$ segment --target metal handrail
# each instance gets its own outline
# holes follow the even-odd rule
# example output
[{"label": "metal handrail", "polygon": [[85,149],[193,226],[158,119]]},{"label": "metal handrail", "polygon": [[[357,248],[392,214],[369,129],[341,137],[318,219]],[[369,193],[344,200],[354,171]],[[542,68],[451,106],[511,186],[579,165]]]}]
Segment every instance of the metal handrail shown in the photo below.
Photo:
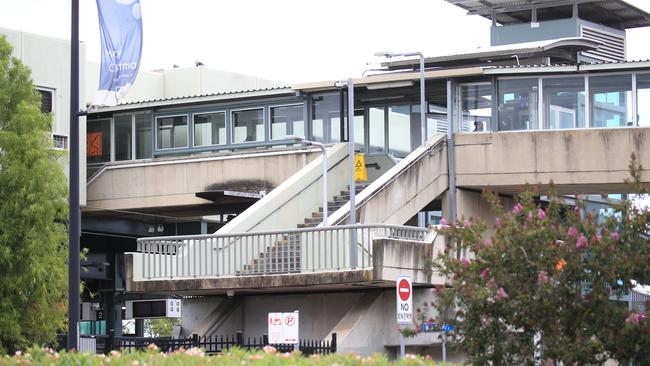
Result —
[{"label": "metal handrail", "polygon": [[[278,230],[258,231],[240,233],[218,234],[200,234],[188,235],[168,236],[152,237],[138,238],[137,242],[174,240],[174,241],[185,240],[192,240],[212,238],[219,238],[240,237],[266,235],[297,233],[322,231],[326,231],[334,229],[346,229],[377,228],[383,228],[407,231],[411,231],[425,234],[429,231],[425,228],[399,225],[383,224],[360,224],[356,225],[342,225],[322,227],[287,229]],[[411,237],[403,237],[406,238],[413,238]]]},{"label": "metal handrail", "polygon": [[[134,280],[212,277],[234,277],[238,276],[331,271],[372,268],[373,240],[380,237],[422,241],[429,230],[422,228],[394,225],[376,224],[362,224],[282,230],[276,230],[231,234],[218,234],[141,238],[137,242],[137,254],[134,258],[134,266],[138,268],[134,273]],[[359,261],[358,266],[352,264],[350,248],[355,248]],[[350,239],[356,231],[356,243],[351,245]]]}]

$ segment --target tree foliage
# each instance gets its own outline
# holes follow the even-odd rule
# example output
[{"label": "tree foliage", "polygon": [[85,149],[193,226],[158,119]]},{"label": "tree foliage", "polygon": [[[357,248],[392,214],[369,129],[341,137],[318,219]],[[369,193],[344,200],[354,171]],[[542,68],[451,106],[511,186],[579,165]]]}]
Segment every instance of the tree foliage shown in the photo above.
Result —
[{"label": "tree foliage", "polygon": [[[564,204],[558,196],[552,194],[547,202],[540,202],[532,192],[519,194],[512,210],[505,210],[497,196],[487,192],[485,196],[497,217],[493,229],[488,231],[486,223],[467,218],[442,230],[449,240],[449,255],[441,257],[436,265],[440,271],[452,279],[452,287],[439,290],[439,310],[456,309],[454,338],[473,364],[535,364],[535,353],[547,365],[562,360],[566,365],[581,364],[602,364],[610,357],[623,363],[650,360],[650,322],[641,310],[628,310],[627,302],[613,300],[631,292],[634,281],[650,284],[649,250],[647,233],[650,212],[636,208],[630,200],[611,201],[611,214],[604,218],[587,213],[581,201],[575,207]],[[639,167],[633,157],[631,164],[634,191],[641,193]]]},{"label": "tree foliage", "polygon": [[62,168],[53,149],[50,136],[51,116],[40,113],[40,96],[31,83],[29,69],[18,60],[11,56],[11,47],[4,37],[0,37],[0,271],[0,352],[12,352],[33,343],[41,343],[52,340],[56,331],[64,325],[67,288],[67,236],[65,223],[67,219],[67,182]]},{"label": "tree foliage", "polygon": [[173,332],[173,326],[180,324],[180,318],[161,318],[159,319],[145,319],[144,324],[145,332],[145,336],[154,337],[171,337]]}]

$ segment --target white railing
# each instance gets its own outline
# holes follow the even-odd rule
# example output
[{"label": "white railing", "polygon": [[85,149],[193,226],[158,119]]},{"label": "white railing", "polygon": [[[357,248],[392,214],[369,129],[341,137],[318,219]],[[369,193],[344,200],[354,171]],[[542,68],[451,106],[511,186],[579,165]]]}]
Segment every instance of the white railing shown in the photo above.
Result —
[{"label": "white railing", "polygon": [[[232,234],[221,234],[144,238],[138,239],[137,250],[133,258],[133,280],[156,280],[184,278],[227,277],[289,273],[304,273],[372,268],[373,239],[381,237],[422,241],[427,233],[427,229],[414,227],[378,224],[380,225],[351,225]],[[350,245],[353,239],[357,245]]]}]

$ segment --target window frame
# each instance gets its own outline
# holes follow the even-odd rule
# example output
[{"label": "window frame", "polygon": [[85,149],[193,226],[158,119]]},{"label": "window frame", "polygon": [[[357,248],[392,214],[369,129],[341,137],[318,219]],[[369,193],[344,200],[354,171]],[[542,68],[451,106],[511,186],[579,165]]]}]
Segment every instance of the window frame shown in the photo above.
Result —
[{"label": "window frame", "polygon": [[109,161],[93,162],[88,162],[87,150],[83,152],[86,160],[86,165],[95,166],[109,164],[114,162],[113,155],[113,148],[114,150],[113,143],[114,138],[113,131],[113,116],[110,117],[93,119],[86,122],[86,139],[88,135],[88,130],[87,128],[88,122],[91,122],[109,121]]},{"label": "window frame", "polygon": [[[254,144],[258,144],[262,142],[268,142],[269,133],[270,123],[267,123],[267,115],[266,110],[269,106],[265,104],[258,107],[237,108],[229,109],[230,119],[229,118],[230,132],[230,144],[235,146],[238,145]],[[235,124],[234,113],[238,112],[247,111],[251,110],[262,110],[262,123],[264,127],[264,139],[260,140],[249,141],[235,142]]]},{"label": "window frame", "polygon": [[[278,104],[270,104],[266,106],[268,109],[268,129],[269,141],[279,141],[286,140],[286,138],[280,139],[274,139],[272,135],[272,123],[273,125],[272,116],[272,108],[293,107],[301,107],[301,111],[304,125],[303,127],[305,134],[301,137],[307,138],[306,133],[307,135],[307,125],[308,121],[306,121],[304,111],[305,107],[305,103],[300,103]],[[291,128],[287,128],[287,136],[294,135],[293,124],[291,124]]]},{"label": "window frame", "polygon": [[[196,112],[188,113],[191,117],[191,136],[192,134],[191,149],[199,148],[198,149],[213,147],[218,146],[224,146],[229,145],[228,140],[228,126],[229,122],[228,115],[228,109],[218,109],[214,110],[198,111]],[[199,115],[216,114],[223,113],[224,117],[225,141],[222,143],[216,144],[196,145],[194,137],[194,129],[195,123],[194,116]],[[164,150],[169,150],[168,148]]]},{"label": "window frame", "polygon": [[[154,141],[155,145],[154,152],[161,151],[165,151],[184,150],[189,149],[190,143],[190,139],[189,134],[191,136],[189,126],[190,128],[190,113],[180,113],[178,114],[162,114],[154,115],[154,120],[155,132]],[[186,117],[187,125],[188,126],[186,136],[186,146],[179,147],[163,148],[158,148],[158,119],[167,118],[171,117]]]},{"label": "window frame", "polygon": [[636,85],[636,76],[637,72],[622,72],[618,72],[596,73],[591,73],[587,75],[590,80],[589,83],[589,88],[587,92],[587,98],[589,101],[589,109],[590,107],[589,116],[589,129],[600,129],[623,128],[635,127],[639,124],[635,121],[631,126],[627,125],[618,126],[610,127],[605,126],[599,127],[593,127],[593,115],[591,109],[592,105],[591,96],[591,77],[606,77],[615,76],[626,75],[630,76],[631,98],[631,103],[630,107],[632,116],[638,115],[638,111],[636,109],[636,100],[637,96]]}]

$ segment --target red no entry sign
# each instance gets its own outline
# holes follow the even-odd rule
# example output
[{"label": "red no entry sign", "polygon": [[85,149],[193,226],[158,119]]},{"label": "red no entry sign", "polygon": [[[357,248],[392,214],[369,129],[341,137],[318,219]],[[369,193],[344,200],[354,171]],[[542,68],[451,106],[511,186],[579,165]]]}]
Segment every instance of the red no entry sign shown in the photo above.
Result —
[{"label": "red no entry sign", "polygon": [[404,278],[399,281],[398,290],[399,296],[402,301],[406,301],[410,298],[411,292],[411,287],[409,281]]},{"label": "red no entry sign", "polygon": [[397,322],[399,324],[412,324],[412,285],[411,278],[406,276],[401,276],[396,278],[396,294],[397,310],[396,308]]}]

